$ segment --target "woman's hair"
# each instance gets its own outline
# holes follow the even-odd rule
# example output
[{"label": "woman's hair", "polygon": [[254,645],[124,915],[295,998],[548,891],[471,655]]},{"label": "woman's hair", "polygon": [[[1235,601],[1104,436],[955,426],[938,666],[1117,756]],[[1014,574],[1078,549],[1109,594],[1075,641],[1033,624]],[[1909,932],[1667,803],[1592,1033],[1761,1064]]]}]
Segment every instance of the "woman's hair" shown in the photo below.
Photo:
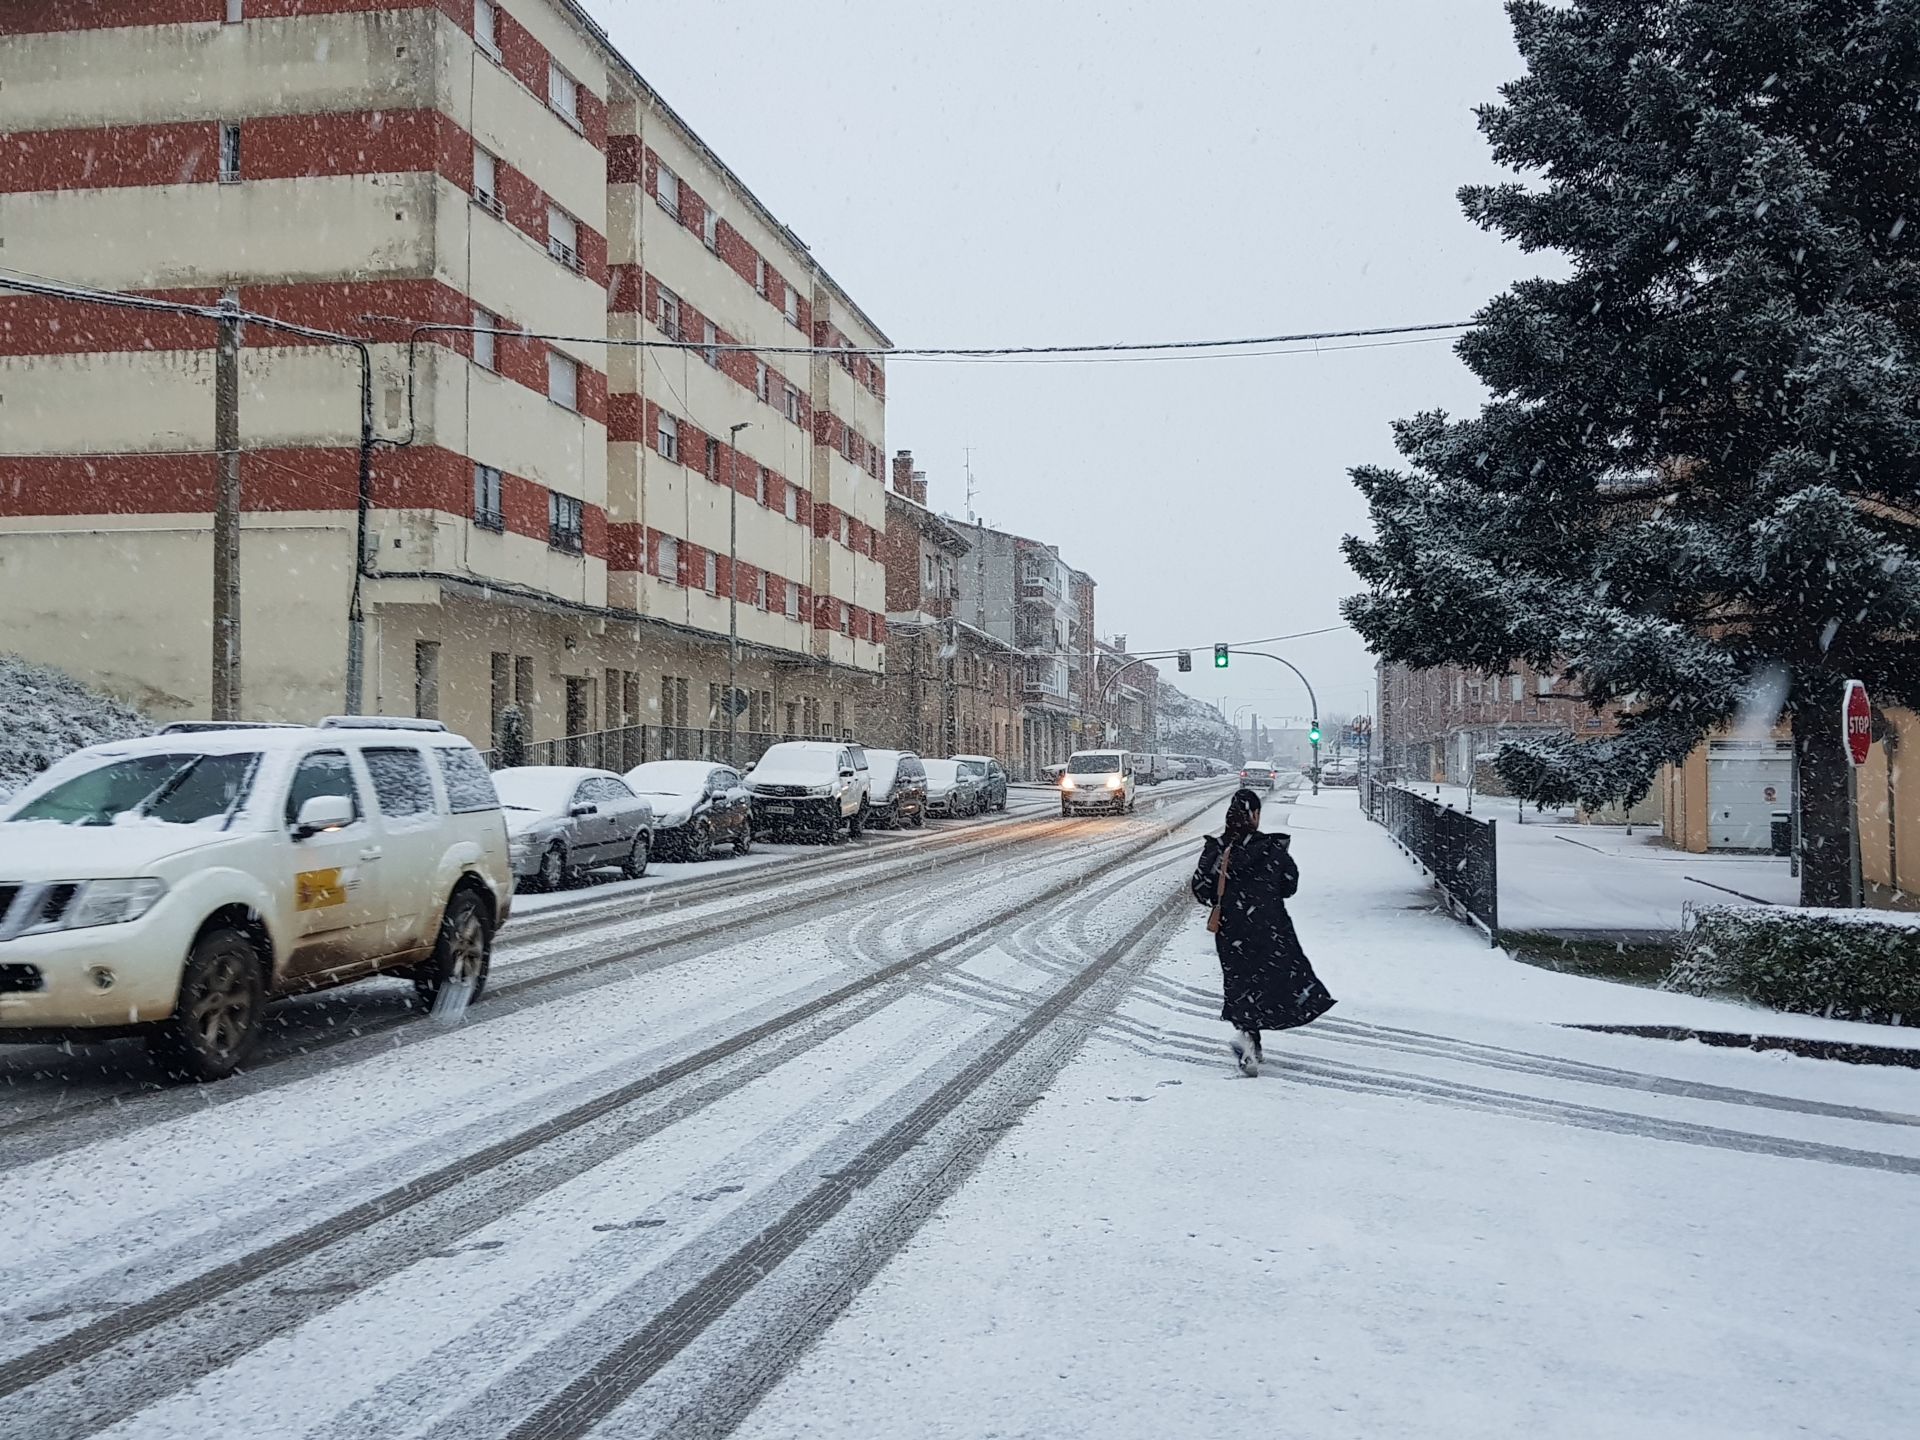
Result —
[{"label": "woman's hair", "polygon": [[1241,788],[1231,797],[1226,815],[1225,832],[1228,838],[1258,831],[1262,803],[1259,794],[1250,788]]}]

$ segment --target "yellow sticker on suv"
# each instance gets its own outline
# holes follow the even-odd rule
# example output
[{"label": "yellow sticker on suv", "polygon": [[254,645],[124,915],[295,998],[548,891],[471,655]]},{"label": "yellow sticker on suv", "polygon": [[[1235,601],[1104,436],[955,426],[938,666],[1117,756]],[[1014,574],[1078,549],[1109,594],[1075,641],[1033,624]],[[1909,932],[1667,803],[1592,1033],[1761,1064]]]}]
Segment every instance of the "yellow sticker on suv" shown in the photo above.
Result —
[{"label": "yellow sticker on suv", "polygon": [[344,904],[347,898],[347,888],[339,868],[330,868],[296,873],[296,908],[302,912]]}]

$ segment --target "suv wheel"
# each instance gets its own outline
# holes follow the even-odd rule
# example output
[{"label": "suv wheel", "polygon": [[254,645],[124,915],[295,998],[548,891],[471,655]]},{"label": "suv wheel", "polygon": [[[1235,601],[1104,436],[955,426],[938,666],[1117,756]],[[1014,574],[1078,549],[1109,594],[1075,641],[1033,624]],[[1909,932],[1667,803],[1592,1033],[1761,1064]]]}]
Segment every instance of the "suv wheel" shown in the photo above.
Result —
[{"label": "suv wheel", "polygon": [[754,839],[752,824],[750,820],[743,820],[732,847],[736,856],[747,856],[751,851]]},{"label": "suv wheel", "polygon": [[148,1034],[148,1047],[166,1077],[177,1082],[202,1082],[225,1078],[243,1065],[257,1045],[263,1025],[266,989],[261,957],[250,938],[235,926],[220,925],[208,928],[195,940],[185,963],[174,1014]]},{"label": "suv wheel", "polygon": [[431,1008],[446,988],[455,984],[470,985],[467,1004],[480,1000],[489,974],[492,931],[483,902],[472,890],[464,888],[454,891],[447,904],[431,958],[413,972],[412,979],[418,999],[424,1008]]},{"label": "suv wheel", "polygon": [[567,875],[567,867],[564,849],[559,843],[554,843],[542,856],[536,879],[537,889],[548,892],[558,891],[565,886]]},{"label": "suv wheel", "polygon": [[688,861],[699,862],[710,859],[712,851],[712,834],[709,822],[704,817],[694,821],[688,828],[686,844],[687,853],[685,857]]},{"label": "suv wheel", "polygon": [[649,834],[644,830],[636,835],[632,848],[621,867],[623,877],[627,879],[640,879],[646,874],[650,858],[651,846]]},{"label": "suv wheel", "polygon": [[847,834],[849,841],[859,838],[865,830],[868,816],[868,808],[864,801],[858,810],[851,816],[847,818]]}]

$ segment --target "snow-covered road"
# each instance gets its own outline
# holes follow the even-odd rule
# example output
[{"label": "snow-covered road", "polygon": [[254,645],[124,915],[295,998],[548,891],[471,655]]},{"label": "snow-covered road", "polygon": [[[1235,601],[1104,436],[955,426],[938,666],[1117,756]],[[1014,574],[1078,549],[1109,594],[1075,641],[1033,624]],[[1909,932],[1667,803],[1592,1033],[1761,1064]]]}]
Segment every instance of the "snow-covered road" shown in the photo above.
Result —
[{"label": "snow-covered road", "polygon": [[1165,787],[1132,820],[1062,820],[1048,810],[869,846],[590,891],[531,908],[504,933],[490,998],[453,1031],[405,1016],[397,987],[369,986],[299,1002],[256,1071],[224,1086],[153,1092],[97,1057],[0,1058],[0,1196],[13,1236],[0,1262],[0,1437],[377,1437],[1206,1436],[1253,1427],[1306,1436],[1897,1434],[1920,1402],[1907,1357],[1920,1333],[1920,1081],[1910,1072],[1679,1046],[1563,1028],[1570,1022],[1752,1024],[1750,1012],[1517,966],[1433,910],[1417,876],[1342,793],[1274,799],[1267,823],[1292,829],[1306,880],[1296,911],[1303,939],[1342,1004],[1315,1027],[1270,1041],[1268,1075],[1249,1083],[1225,1064],[1209,942],[1181,882],[1220,788]]}]

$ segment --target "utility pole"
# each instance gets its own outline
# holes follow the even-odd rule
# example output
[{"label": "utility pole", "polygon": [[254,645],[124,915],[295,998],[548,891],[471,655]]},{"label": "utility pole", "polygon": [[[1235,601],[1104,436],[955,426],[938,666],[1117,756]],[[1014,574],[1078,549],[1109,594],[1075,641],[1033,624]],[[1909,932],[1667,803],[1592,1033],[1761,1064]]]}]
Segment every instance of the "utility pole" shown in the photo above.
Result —
[{"label": "utility pole", "polygon": [[217,465],[212,528],[212,653],[210,718],[219,722],[239,719],[241,688],[240,539],[241,488],[239,410],[241,328],[237,292],[230,290],[221,299],[216,353],[214,445]]},{"label": "utility pole", "polygon": [[730,426],[728,467],[729,485],[729,629],[728,674],[726,697],[728,765],[737,769],[738,672],[739,644],[737,618],[738,581],[737,570],[737,527],[738,505],[737,462],[739,434],[752,422],[740,422]]}]

